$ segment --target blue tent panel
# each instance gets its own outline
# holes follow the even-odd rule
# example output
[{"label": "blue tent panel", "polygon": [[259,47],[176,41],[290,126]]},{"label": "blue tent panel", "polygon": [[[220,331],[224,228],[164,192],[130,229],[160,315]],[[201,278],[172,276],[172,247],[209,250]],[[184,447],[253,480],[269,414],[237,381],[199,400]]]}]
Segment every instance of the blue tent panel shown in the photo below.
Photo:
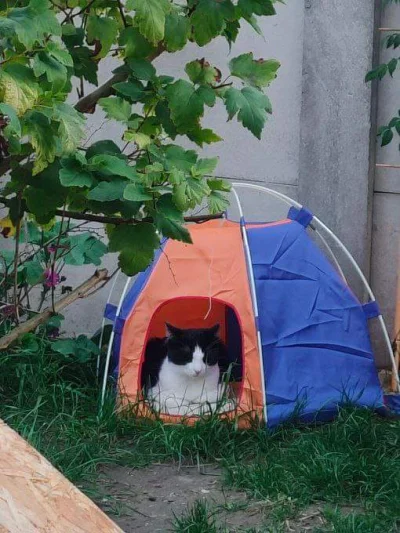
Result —
[{"label": "blue tent panel", "polygon": [[296,413],[306,420],[318,413],[321,418],[331,417],[336,411],[338,406],[350,402],[360,406],[377,407],[384,404],[369,337],[366,314],[362,306],[308,235],[301,222],[292,221],[281,225],[253,227],[247,229],[248,238],[259,310],[259,326],[262,342],[262,350],[267,396],[268,426],[275,426]]}]

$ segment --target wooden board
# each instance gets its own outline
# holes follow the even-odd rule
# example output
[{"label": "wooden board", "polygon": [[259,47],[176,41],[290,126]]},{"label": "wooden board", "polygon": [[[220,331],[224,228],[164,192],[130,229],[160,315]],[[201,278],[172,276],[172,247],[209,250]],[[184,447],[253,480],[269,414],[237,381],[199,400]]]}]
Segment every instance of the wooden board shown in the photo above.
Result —
[{"label": "wooden board", "polygon": [[123,533],[121,529],[104,514],[97,506],[71,483],[42,456],[13,430],[0,420],[0,533]]}]

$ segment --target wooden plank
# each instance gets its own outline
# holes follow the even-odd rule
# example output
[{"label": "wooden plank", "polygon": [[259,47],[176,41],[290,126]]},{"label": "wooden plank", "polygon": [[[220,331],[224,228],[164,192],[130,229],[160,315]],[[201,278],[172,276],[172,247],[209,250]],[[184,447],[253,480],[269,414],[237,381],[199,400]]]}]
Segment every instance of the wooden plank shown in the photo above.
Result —
[{"label": "wooden plank", "polygon": [[110,519],[88,498],[71,483],[19,435],[0,420],[0,533],[123,533],[121,529]]}]

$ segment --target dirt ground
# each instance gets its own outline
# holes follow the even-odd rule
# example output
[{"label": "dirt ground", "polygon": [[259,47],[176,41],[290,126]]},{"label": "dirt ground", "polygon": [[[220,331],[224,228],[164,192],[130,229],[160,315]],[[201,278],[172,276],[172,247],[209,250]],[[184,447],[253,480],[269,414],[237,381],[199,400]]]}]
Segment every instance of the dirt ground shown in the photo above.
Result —
[{"label": "dirt ground", "polygon": [[[145,469],[129,469],[122,467],[108,467],[103,470],[98,488],[103,496],[96,503],[127,533],[164,532],[173,531],[173,515],[180,516],[197,500],[206,499],[218,525],[226,532],[272,532],[276,530],[266,526],[266,517],[273,507],[280,505],[275,502],[250,500],[244,493],[227,490],[222,487],[222,473],[215,465],[204,465],[200,467],[178,467],[171,465],[154,465]],[[321,509],[316,506],[305,511],[294,520],[287,520],[282,530],[293,533],[311,531],[324,525]]]}]

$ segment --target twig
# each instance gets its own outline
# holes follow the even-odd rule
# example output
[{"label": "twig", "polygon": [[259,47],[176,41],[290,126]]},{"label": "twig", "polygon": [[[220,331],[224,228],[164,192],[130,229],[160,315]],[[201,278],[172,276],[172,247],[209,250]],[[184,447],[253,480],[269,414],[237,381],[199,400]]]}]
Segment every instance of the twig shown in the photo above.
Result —
[{"label": "twig", "polygon": [[125,28],[126,27],[128,26],[127,21],[125,15],[123,11],[123,6],[121,2],[121,0],[118,0],[118,5],[119,11]]},{"label": "twig", "polygon": [[89,291],[99,283],[106,279],[108,275],[108,271],[104,269],[95,272],[95,274],[63,298],[56,302],[54,312],[51,307],[49,307],[39,314],[13,329],[12,331],[0,339],[0,350],[5,350],[22,335],[34,330],[41,324],[47,321],[54,313],[58,313],[75,301],[80,298],[87,297]]},{"label": "twig", "polygon": [[23,193],[18,193],[17,200],[18,198],[18,217],[16,229],[15,242],[14,270],[14,279],[13,294],[13,298],[15,309],[15,314],[17,326],[19,324],[19,320],[18,297],[17,293],[18,291],[18,274],[19,252],[19,244],[21,228],[21,194]]}]

